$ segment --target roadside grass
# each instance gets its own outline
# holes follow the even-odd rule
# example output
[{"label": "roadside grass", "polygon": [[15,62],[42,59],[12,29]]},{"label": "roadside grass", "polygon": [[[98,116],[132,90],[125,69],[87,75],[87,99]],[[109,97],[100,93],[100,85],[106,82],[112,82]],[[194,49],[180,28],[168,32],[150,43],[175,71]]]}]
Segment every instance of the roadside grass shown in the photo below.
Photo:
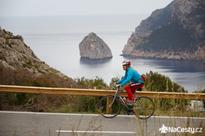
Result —
[{"label": "roadside grass", "polygon": [[189,117],[205,117],[205,112],[201,111],[202,112],[198,111],[200,112],[189,111],[185,111],[175,110],[177,111],[171,110],[163,110],[157,109],[154,114],[154,115],[159,116],[174,116]]},{"label": "roadside grass", "polygon": [[[72,126],[72,130],[71,135],[74,136],[102,136],[102,134],[93,134],[95,133],[90,134],[85,132],[88,131],[102,131],[102,124],[101,120],[98,119],[98,117],[92,117],[88,123],[88,126],[85,127],[84,125],[84,130],[82,131],[86,131],[83,133],[77,134],[79,133],[75,131],[81,130],[80,129],[80,127],[83,126],[83,116],[81,116],[79,120],[78,119],[77,123]],[[57,136],[60,136],[61,134],[62,127],[61,129],[60,127],[57,133]],[[66,129],[66,126],[65,127]]]}]

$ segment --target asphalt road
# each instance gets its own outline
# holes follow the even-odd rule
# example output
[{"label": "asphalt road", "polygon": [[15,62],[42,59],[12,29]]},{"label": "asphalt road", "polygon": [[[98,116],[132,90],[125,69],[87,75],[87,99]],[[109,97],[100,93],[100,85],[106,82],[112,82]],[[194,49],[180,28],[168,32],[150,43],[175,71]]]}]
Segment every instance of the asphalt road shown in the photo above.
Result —
[{"label": "asphalt road", "polygon": [[191,117],[193,118],[180,117],[156,116],[152,117],[147,120],[140,120],[136,119],[133,115],[121,115],[116,117],[112,119],[108,119],[104,118],[99,115],[95,114],[75,114],[67,113],[69,114],[59,113],[47,113],[25,112],[18,112],[4,111],[0,111],[0,136],[173,136],[182,136],[180,135],[193,136],[195,135],[200,136],[205,136],[205,117],[201,118]]}]

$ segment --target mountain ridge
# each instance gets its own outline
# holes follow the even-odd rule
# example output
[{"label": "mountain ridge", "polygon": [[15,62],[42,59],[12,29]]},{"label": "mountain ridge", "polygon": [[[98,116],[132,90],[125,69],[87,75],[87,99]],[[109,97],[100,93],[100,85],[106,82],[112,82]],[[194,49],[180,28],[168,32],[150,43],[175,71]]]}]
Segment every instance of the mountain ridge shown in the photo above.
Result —
[{"label": "mountain ridge", "polygon": [[123,56],[142,57],[160,58],[173,59],[182,59],[201,60],[205,61],[205,14],[204,16],[205,10],[205,1],[201,0],[173,0],[169,5],[162,9],[155,10],[151,15],[151,16],[141,22],[139,26],[135,28],[135,32],[131,35],[123,49]]},{"label": "mountain ridge", "polygon": [[47,64],[39,59],[34,53],[31,49],[24,41],[22,36],[18,35],[14,35],[10,32],[5,30],[0,27],[0,80],[0,84],[10,84],[21,85],[42,86],[47,86],[64,87],[68,87],[75,86],[75,81],[72,79],[63,74],[59,71],[51,67]]}]

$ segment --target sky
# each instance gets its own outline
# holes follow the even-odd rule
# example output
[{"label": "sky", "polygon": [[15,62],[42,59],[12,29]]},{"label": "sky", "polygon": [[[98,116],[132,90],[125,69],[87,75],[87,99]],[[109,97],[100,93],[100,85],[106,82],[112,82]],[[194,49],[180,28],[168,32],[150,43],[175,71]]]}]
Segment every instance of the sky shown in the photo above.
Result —
[{"label": "sky", "polygon": [[0,0],[0,16],[55,16],[76,15],[126,15],[131,14],[129,15],[138,14],[140,15],[145,14],[151,14],[151,12],[157,9],[162,8],[168,5],[172,0]]}]

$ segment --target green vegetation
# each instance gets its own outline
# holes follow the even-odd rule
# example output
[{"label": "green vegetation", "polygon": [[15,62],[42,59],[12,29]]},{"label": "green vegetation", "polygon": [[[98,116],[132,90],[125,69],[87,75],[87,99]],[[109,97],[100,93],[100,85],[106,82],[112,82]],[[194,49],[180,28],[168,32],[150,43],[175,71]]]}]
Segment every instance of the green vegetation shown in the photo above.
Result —
[{"label": "green vegetation", "polygon": [[[186,92],[183,87],[182,87],[176,83],[170,80],[171,79],[167,77],[158,73],[154,73],[151,71],[150,73],[146,74],[146,76],[145,89],[150,91],[171,92]],[[190,101],[185,100],[169,99],[157,99],[159,100],[154,100],[156,104],[158,110],[159,109],[165,111],[172,109],[175,111],[180,111],[178,110],[185,111],[189,102]]]},{"label": "green vegetation", "polygon": [[[196,91],[194,92],[198,93],[205,93],[205,89],[202,90]],[[204,109],[205,107],[205,101],[204,99],[203,103]]]},{"label": "green vegetation", "polygon": [[109,87],[105,82],[104,80],[98,77],[97,77],[94,79],[87,79],[84,77],[80,78],[79,78],[75,80],[78,86],[78,88],[85,88],[100,89],[109,89]]},{"label": "green vegetation", "polygon": [[[22,93],[18,94],[11,93],[13,94],[6,93],[2,93],[4,94],[0,94],[0,103],[1,101],[0,108],[2,110],[16,110],[37,111],[60,112],[81,112],[92,113],[96,112],[95,105],[98,101],[100,97],[84,96],[59,96],[49,95],[27,94]],[[5,79],[16,81],[12,84],[21,85],[40,86],[63,87],[75,87],[79,88],[102,89],[115,89],[114,81],[120,80],[117,78],[113,78],[110,84],[106,84],[104,80],[98,77],[94,79],[87,79],[83,77],[73,80],[68,83],[68,81],[63,81],[59,79],[54,75],[48,75],[36,78],[33,78],[33,80],[28,80],[31,79],[28,74],[21,75],[19,71],[18,74],[10,78],[12,79],[7,78]],[[151,71],[151,72],[147,73],[146,76],[145,88],[143,90],[155,91],[178,92],[186,92],[184,88],[173,82],[167,77],[163,75]],[[162,114],[166,114],[183,115],[183,113],[189,111],[189,101],[185,100],[165,99],[158,99],[154,100],[157,110],[155,115]],[[3,81],[0,77],[0,83],[3,84],[2,81]],[[19,80],[14,80],[16,78]]]},{"label": "green vegetation", "polygon": [[145,88],[150,91],[159,91],[163,92],[161,91],[168,92],[186,92],[183,87],[182,87],[176,83],[172,81],[171,80],[171,79],[167,77],[156,72],[154,72],[150,71],[150,72],[146,74],[146,77]]},{"label": "green vegetation", "polygon": [[[56,73],[51,72],[47,74],[38,75],[38,76],[34,73],[25,69],[19,70],[14,70],[10,68],[5,68],[4,66],[0,65],[0,84],[7,85],[17,85],[24,86],[55,87],[77,87],[77,86],[76,82],[71,79],[66,77],[66,78],[59,77]],[[65,99],[67,99],[68,98],[64,96],[58,97],[59,96],[38,95],[34,94],[14,93],[0,93],[0,110],[17,110],[38,111],[47,111],[52,107],[57,107],[62,104],[61,101]],[[55,102],[59,102],[56,105]]]},{"label": "green vegetation", "polygon": [[65,77],[65,78],[58,76],[56,71],[52,71],[46,74],[36,75],[38,74],[33,71],[30,71],[26,69],[18,70],[14,70],[8,67],[8,68],[3,67],[5,66],[0,65],[0,84],[8,85],[12,85],[29,86],[34,86],[51,87],[76,87],[76,82],[69,78]]}]

